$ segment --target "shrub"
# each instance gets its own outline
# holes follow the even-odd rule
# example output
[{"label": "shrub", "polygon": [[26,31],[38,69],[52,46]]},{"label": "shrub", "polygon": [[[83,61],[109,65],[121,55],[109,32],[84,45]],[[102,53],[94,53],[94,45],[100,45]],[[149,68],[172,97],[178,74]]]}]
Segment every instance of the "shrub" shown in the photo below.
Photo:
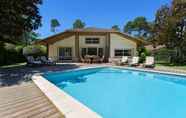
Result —
[{"label": "shrub", "polygon": [[152,54],[144,47],[139,47],[138,50],[138,56],[140,57],[139,62],[142,63],[145,61],[146,57],[146,56],[150,56]]},{"label": "shrub", "polygon": [[31,46],[26,46],[28,47],[23,48],[23,55],[28,56],[41,56],[46,55],[47,52],[47,48],[45,46],[41,45],[29,45]]},{"label": "shrub", "polygon": [[0,46],[0,53],[1,57],[0,60],[0,65],[14,64],[17,63],[25,62],[25,58],[22,53],[23,46],[17,45],[6,43]]}]

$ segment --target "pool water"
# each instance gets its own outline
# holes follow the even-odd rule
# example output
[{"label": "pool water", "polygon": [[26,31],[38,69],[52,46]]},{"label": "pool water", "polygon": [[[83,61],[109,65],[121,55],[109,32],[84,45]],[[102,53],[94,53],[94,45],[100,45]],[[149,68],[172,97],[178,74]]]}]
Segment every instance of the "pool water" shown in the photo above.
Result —
[{"label": "pool water", "polygon": [[186,118],[186,78],[182,76],[178,76],[168,75],[156,73],[152,73],[137,71],[115,68],[94,68],[96,69],[91,69],[71,71],[55,73],[49,73],[44,75],[49,81],[53,83],[58,87],[63,90],[76,99],[100,115],[104,118]]}]

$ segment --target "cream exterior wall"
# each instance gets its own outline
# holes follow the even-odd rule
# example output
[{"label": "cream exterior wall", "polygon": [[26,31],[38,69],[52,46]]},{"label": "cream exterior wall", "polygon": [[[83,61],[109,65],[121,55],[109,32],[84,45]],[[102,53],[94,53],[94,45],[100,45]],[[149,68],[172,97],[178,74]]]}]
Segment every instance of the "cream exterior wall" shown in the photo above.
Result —
[{"label": "cream exterior wall", "polygon": [[75,57],[75,36],[72,36],[65,39],[61,39],[63,40],[58,41],[51,45],[49,45],[49,57],[58,57],[59,55],[58,56],[58,51],[60,47],[71,47],[72,49],[72,56]]},{"label": "cream exterior wall", "polygon": [[[110,36],[110,58],[117,58],[114,55],[114,50],[117,49],[132,49],[133,51],[133,55],[131,56],[135,56],[136,54],[136,50],[137,46],[136,42],[130,40],[117,34],[113,33],[111,33]],[[89,35],[85,35],[81,36],[80,34],[79,39],[79,53],[81,56],[81,48],[92,47],[96,47],[103,48],[105,53],[106,37],[106,36]],[[58,57],[58,49],[61,47],[71,47],[72,49],[72,56],[75,57],[75,35],[72,36],[67,38],[66,38],[49,45],[49,57]],[[100,43],[98,44],[86,44],[85,41],[86,38],[98,38],[100,39]]]},{"label": "cream exterior wall", "polygon": [[[90,35],[92,36],[87,35],[85,36],[79,36],[79,51],[81,56],[81,48],[92,47],[96,47],[103,48],[105,51],[105,47],[106,37],[104,36],[98,36],[94,35],[96,36],[92,35],[94,36]],[[100,40],[99,44],[86,44],[85,41],[86,38],[99,38]]]},{"label": "cream exterior wall", "polygon": [[110,36],[110,58],[116,58],[114,54],[115,49],[132,49],[133,50],[132,53],[133,53],[132,56],[135,56],[136,54],[136,50],[137,46],[136,42],[130,40],[117,34],[111,33]]}]

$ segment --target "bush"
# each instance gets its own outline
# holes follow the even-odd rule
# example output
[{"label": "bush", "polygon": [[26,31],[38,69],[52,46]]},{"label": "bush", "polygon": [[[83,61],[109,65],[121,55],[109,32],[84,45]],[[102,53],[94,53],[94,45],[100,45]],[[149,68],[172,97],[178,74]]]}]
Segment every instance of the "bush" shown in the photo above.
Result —
[{"label": "bush", "polygon": [[138,56],[140,57],[139,62],[141,63],[145,62],[146,56],[150,56],[152,54],[144,47],[139,47],[138,50]]},{"label": "bush", "polygon": [[0,46],[0,54],[1,56],[0,61],[0,65],[14,64],[17,63],[25,62],[25,58],[22,53],[22,50],[24,46],[9,44],[10,43],[6,43]]},{"label": "bush", "polygon": [[29,45],[31,46],[24,47],[23,50],[23,55],[28,56],[34,56],[34,57],[38,56],[42,56],[47,54],[47,48],[45,46],[41,45]]}]

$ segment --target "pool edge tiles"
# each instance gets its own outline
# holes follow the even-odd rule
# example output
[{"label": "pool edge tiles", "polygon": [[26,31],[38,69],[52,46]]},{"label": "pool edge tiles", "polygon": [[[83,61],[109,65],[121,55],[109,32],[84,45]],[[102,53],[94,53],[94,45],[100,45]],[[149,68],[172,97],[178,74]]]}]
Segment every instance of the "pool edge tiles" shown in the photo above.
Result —
[{"label": "pool edge tiles", "polygon": [[86,106],[78,101],[62,90],[57,87],[53,84],[43,77],[39,75],[33,75],[32,78],[33,81],[40,89],[48,98],[56,107],[65,117],[66,118],[77,118],[77,115],[80,118],[103,118],[100,115],[95,112],[91,110]]}]

